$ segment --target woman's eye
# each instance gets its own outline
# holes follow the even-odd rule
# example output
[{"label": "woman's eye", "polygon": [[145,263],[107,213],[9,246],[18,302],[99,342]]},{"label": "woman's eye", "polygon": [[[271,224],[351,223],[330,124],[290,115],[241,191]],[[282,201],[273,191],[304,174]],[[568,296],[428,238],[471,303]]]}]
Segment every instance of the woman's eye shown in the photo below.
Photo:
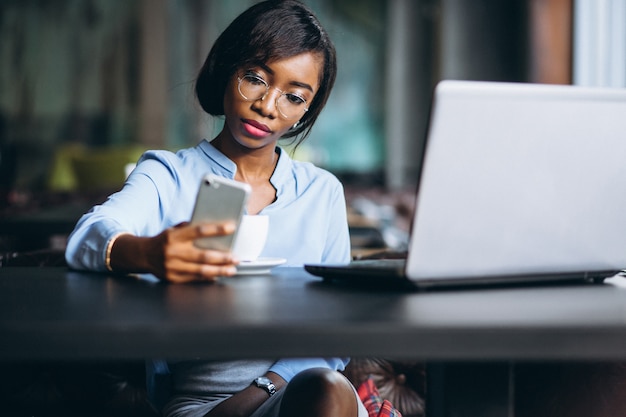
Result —
[{"label": "woman's eye", "polygon": [[285,94],[290,104],[298,105],[305,104],[306,102],[303,98],[298,95],[291,93],[287,93],[289,94]]},{"label": "woman's eye", "polygon": [[250,83],[257,85],[267,85],[265,81],[260,77],[253,75],[248,75],[247,78],[248,79]]},{"label": "woman's eye", "polygon": [[244,73],[243,78],[248,82],[254,84],[259,84],[257,83],[263,84],[267,84],[261,75],[255,71],[251,70],[249,70]]}]

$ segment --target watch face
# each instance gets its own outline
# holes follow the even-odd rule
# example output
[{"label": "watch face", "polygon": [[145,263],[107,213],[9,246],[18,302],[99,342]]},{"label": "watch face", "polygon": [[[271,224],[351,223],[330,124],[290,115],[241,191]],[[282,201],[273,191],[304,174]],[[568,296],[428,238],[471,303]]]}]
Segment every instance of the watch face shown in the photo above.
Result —
[{"label": "watch face", "polygon": [[256,384],[262,386],[266,386],[272,383],[270,379],[266,377],[260,377],[255,380],[255,382]]},{"label": "watch face", "polygon": [[254,383],[257,387],[262,389],[266,391],[270,397],[274,395],[277,391],[275,386],[272,381],[268,378],[262,376],[262,377],[255,378]]}]

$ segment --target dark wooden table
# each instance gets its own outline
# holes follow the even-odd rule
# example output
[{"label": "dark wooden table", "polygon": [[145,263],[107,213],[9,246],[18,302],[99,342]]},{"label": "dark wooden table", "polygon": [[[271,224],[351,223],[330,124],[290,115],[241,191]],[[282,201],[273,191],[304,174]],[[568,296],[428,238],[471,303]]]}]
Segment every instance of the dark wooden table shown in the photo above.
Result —
[{"label": "dark wooden table", "polygon": [[[205,357],[214,359],[296,356],[379,356],[390,358],[423,360],[434,365],[432,372],[433,384],[453,386],[458,382],[451,381],[455,364],[480,368],[484,380],[501,381],[482,388],[483,397],[473,392],[474,399],[455,400],[461,409],[476,412],[477,401],[481,401],[480,415],[511,415],[511,364],[544,361],[621,361],[626,359],[626,289],[623,285],[624,278],[614,278],[602,285],[451,290],[421,293],[359,289],[327,284],[313,277],[300,268],[277,268],[271,276],[252,276],[227,279],[216,285],[167,285],[148,278],[131,278],[69,271],[65,268],[0,268],[0,360],[58,360],[137,359],[151,357]],[[451,397],[434,396],[432,402],[450,410]],[[431,416],[456,415],[458,408],[451,411],[432,412]],[[464,387],[470,392],[477,387]]]},{"label": "dark wooden table", "polygon": [[130,279],[91,273],[72,272],[64,268],[1,268],[0,273],[0,359],[139,358],[149,356],[201,356],[225,358],[272,355],[374,355],[442,360],[521,359],[626,359],[626,289],[612,284],[572,286],[457,290],[417,293],[348,288],[323,283],[299,268],[277,268],[272,276],[254,276],[226,279],[217,285],[167,285],[148,279]]}]

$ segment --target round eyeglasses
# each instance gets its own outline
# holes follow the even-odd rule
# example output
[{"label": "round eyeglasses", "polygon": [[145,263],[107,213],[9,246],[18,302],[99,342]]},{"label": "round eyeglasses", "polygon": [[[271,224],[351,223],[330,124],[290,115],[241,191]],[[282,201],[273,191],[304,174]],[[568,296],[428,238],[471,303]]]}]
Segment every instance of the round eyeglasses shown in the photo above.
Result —
[{"label": "round eyeglasses", "polygon": [[[282,94],[276,99],[276,107],[280,114],[286,119],[300,119],[308,109],[306,100],[302,97],[295,93],[285,92],[275,87],[272,87],[277,90]],[[247,74],[242,77],[238,77],[238,92],[246,101],[252,101],[263,100],[269,92],[270,87],[264,79],[254,74]]]}]

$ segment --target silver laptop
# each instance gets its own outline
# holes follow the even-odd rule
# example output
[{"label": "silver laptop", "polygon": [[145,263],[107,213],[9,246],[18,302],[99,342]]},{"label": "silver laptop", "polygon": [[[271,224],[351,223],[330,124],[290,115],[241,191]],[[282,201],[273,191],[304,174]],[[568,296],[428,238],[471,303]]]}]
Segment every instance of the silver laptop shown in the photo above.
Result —
[{"label": "silver laptop", "polygon": [[626,90],[531,84],[460,81],[443,81],[436,87],[418,189],[407,259],[400,261],[394,259],[392,271],[381,272],[375,261],[358,261],[348,265],[304,265],[309,272],[327,279],[368,281],[375,277],[393,281],[398,278],[417,287],[448,285],[537,282],[561,280],[601,280],[626,268]]}]

